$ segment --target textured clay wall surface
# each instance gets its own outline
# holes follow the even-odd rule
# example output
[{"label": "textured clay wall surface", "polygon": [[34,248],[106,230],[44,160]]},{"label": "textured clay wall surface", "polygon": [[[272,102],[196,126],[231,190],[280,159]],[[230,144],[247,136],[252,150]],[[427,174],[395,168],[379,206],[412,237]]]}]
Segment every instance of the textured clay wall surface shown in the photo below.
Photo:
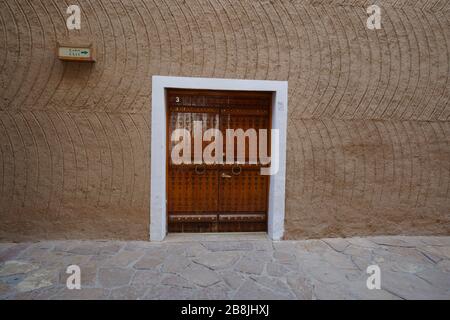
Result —
[{"label": "textured clay wall surface", "polygon": [[[367,30],[366,25],[368,1],[320,0],[78,0],[69,2],[52,0],[0,0],[0,240],[25,240],[59,238],[149,239],[151,75],[159,75],[282,80],[289,80],[289,106],[286,217],[286,238],[324,237],[378,234],[450,234],[450,86],[449,82],[450,38],[450,0],[392,0],[378,1],[382,8],[382,30]],[[97,64],[63,63],[55,58],[56,42],[69,39],[92,40],[97,49]],[[82,10],[82,31],[67,31],[66,24],[68,4],[79,4]]]}]

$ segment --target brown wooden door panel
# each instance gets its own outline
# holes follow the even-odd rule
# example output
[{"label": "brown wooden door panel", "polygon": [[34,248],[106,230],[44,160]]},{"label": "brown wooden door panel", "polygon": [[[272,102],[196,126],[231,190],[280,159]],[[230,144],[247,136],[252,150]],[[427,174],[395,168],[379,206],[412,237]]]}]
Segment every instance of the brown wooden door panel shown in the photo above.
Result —
[{"label": "brown wooden door panel", "polygon": [[[249,142],[247,137],[245,152],[245,164],[231,165],[226,163],[209,165],[183,164],[174,164],[171,160],[171,154],[176,142],[171,142],[171,134],[174,129],[187,129],[191,135],[191,141],[192,161],[194,156],[193,121],[201,121],[203,132],[211,128],[219,129],[223,133],[224,151],[224,156],[226,151],[226,129],[255,129],[257,135],[259,129],[270,129],[270,115],[271,93],[218,91],[170,89],[167,93],[167,98],[169,109],[167,128],[168,148],[168,218],[169,232],[220,232],[263,231],[267,230],[267,198],[269,183],[269,177],[260,175],[260,164],[248,164]],[[234,161],[237,161],[237,140],[235,140]],[[203,142],[202,146],[203,150],[210,142]]]},{"label": "brown wooden door panel", "polygon": [[220,212],[229,212],[243,213],[247,212],[260,213],[265,213],[267,210],[267,193],[268,181],[267,176],[260,175],[259,169],[242,169],[238,175],[238,170],[234,169],[235,173],[231,170],[222,170],[219,179],[219,187],[220,201],[219,208]]},{"label": "brown wooden door panel", "polygon": [[169,172],[169,194],[170,194],[168,206],[170,212],[174,214],[181,213],[189,213],[196,214],[206,212],[214,212],[218,211],[218,171],[201,168],[196,170],[191,167],[185,168],[182,166],[173,166]]}]

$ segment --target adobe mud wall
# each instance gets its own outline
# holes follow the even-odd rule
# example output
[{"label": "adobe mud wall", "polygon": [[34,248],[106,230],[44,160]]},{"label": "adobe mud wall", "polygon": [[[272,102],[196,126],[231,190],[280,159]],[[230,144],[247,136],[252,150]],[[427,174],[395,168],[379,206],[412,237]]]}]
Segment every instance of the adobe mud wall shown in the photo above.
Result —
[{"label": "adobe mud wall", "polygon": [[[282,80],[289,80],[289,107],[286,212],[286,238],[301,238],[385,234],[450,234],[450,69],[450,1],[378,1],[382,8],[382,30],[369,30],[366,26],[368,1],[301,0],[189,0],[71,1],[82,8],[82,31],[67,31],[67,4],[62,1],[0,0],[0,240],[21,240],[83,238],[149,239],[151,75],[159,75]],[[56,42],[69,39],[90,39],[98,49],[96,64],[64,63],[55,58]]]}]

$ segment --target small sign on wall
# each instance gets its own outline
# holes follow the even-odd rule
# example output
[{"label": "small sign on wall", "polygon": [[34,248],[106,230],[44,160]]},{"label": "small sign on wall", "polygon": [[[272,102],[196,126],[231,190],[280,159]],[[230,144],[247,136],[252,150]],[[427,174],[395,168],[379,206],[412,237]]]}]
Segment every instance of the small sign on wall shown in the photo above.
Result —
[{"label": "small sign on wall", "polygon": [[58,43],[57,53],[59,59],[64,61],[87,62],[95,62],[94,53],[92,44],[86,45],[74,44],[70,44],[72,45]]}]

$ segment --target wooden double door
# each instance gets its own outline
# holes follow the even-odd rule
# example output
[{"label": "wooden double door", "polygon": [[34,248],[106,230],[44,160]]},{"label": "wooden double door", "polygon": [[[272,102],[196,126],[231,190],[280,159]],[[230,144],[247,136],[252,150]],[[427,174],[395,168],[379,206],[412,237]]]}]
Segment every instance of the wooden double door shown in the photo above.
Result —
[{"label": "wooden double door", "polygon": [[[250,232],[267,230],[267,220],[269,176],[261,174],[261,167],[271,165],[261,162],[259,156],[256,163],[250,159],[250,136],[245,137],[245,158],[238,158],[238,138],[234,139],[233,164],[226,160],[227,150],[227,129],[242,129],[245,133],[249,129],[253,129],[257,136],[257,150],[259,155],[261,144],[260,129],[270,129],[272,94],[268,92],[252,92],[189,90],[170,89],[166,91],[168,105],[167,134],[168,151],[167,155],[168,171],[167,193],[168,197],[168,232]],[[181,140],[173,139],[172,133],[177,129],[187,130],[191,148],[190,163],[174,161],[172,153]],[[213,141],[217,142],[216,150],[223,149],[223,161],[205,163],[204,158],[200,164],[194,153],[195,143],[203,153]],[[199,126],[203,135],[209,129],[216,129],[222,133],[222,147],[217,138],[203,139],[201,143],[195,142],[194,134],[199,132]],[[270,130],[267,131],[267,155],[270,156]],[[184,155],[184,150],[175,154]],[[215,151],[208,154],[215,155]],[[196,122],[196,132],[194,132]]]}]

